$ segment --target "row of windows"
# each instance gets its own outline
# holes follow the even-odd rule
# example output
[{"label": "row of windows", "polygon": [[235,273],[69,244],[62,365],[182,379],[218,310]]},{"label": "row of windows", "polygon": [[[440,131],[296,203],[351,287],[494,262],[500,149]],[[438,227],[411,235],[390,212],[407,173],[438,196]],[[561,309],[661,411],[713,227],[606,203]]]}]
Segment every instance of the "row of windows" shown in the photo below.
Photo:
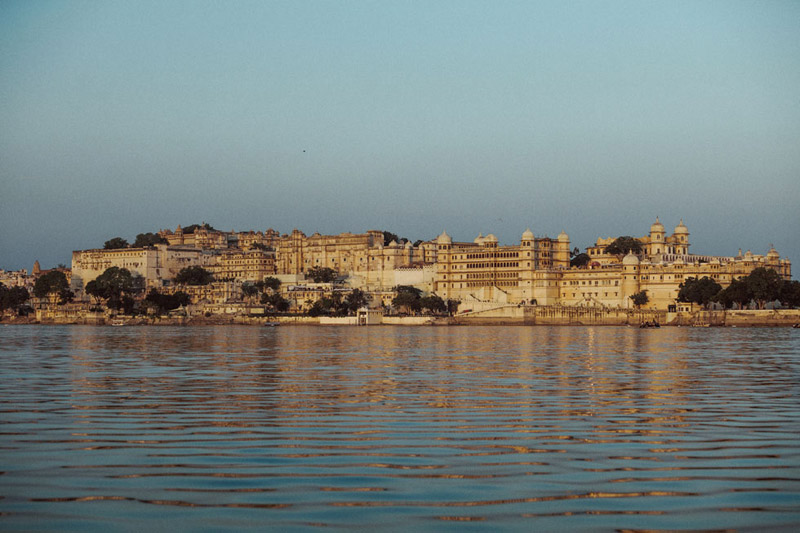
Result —
[{"label": "row of windows", "polygon": [[470,269],[489,268],[519,268],[520,262],[499,262],[497,263],[471,263],[464,265],[464,268]]},{"label": "row of windows", "polygon": [[[493,252],[491,253],[485,253],[467,254],[464,256],[457,256],[456,259],[476,259],[499,258],[519,258],[519,252]],[[530,255],[529,251],[527,255]]]},{"label": "row of windows", "polygon": [[498,272],[496,273],[469,273],[465,275],[467,279],[518,279],[518,274],[514,272]]}]

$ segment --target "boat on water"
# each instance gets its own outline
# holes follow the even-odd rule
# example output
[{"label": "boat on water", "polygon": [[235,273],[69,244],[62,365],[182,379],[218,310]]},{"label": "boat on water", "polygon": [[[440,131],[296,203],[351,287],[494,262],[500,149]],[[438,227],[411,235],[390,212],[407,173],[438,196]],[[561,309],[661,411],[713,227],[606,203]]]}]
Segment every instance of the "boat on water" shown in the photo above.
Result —
[{"label": "boat on water", "polygon": [[111,325],[114,326],[122,326],[126,325],[125,322],[125,320],[120,318],[114,318],[113,320],[112,318]]},{"label": "boat on water", "polygon": [[265,327],[276,327],[280,325],[280,323],[278,322],[267,322],[262,325]]}]

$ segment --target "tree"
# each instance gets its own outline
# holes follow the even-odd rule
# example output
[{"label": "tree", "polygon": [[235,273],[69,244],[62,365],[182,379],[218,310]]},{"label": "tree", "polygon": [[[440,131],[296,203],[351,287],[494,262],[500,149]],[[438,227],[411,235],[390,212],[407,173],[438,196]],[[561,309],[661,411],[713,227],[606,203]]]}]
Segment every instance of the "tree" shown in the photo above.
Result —
[{"label": "tree", "polygon": [[422,306],[421,299],[421,290],[411,286],[397,286],[394,290],[398,293],[392,301],[392,307],[406,313],[415,313],[420,311]]},{"label": "tree", "polygon": [[163,294],[155,289],[151,289],[144,300],[154,306],[159,314],[179,308],[181,306],[189,305],[190,301],[189,295],[182,291],[178,291],[173,294]]},{"label": "tree", "polygon": [[585,253],[579,253],[574,256],[570,261],[570,266],[576,268],[584,268],[591,260],[589,255]]},{"label": "tree", "polygon": [[779,274],[775,270],[762,267],[758,267],[751,272],[744,280],[752,293],[753,298],[760,309],[764,309],[767,302],[772,302],[780,298],[783,281]]},{"label": "tree", "polygon": [[120,249],[128,247],[128,242],[124,239],[120,237],[116,237],[104,242],[104,249],[109,250]]},{"label": "tree", "polygon": [[184,268],[179,271],[175,278],[175,283],[193,286],[206,285],[214,281],[213,275],[205,269],[199,266],[190,266]]},{"label": "tree", "polygon": [[692,277],[687,278],[684,282],[679,285],[679,291],[677,300],[681,302],[690,302],[695,303],[707,308],[710,302],[713,301],[722,289],[721,285],[709,277],[705,276],[699,279]]},{"label": "tree", "polygon": [[278,293],[276,291],[271,293],[263,293],[260,300],[262,305],[265,305],[275,311],[284,312],[288,310],[289,306],[289,302]]},{"label": "tree", "polygon": [[[259,294],[260,290],[258,284],[250,283],[251,282],[246,282],[242,284],[241,290],[243,297],[247,299],[251,298]],[[263,287],[263,284],[260,286]]]},{"label": "tree", "polygon": [[780,296],[779,298],[783,306],[792,308],[800,306],[800,281],[792,280],[785,280],[781,288]]},{"label": "tree", "polygon": [[201,225],[196,224],[192,224],[181,229],[184,234],[193,234],[197,229],[202,229],[213,232],[218,231],[207,223],[203,222]]},{"label": "tree", "polygon": [[721,303],[727,309],[736,306],[740,309],[749,304],[753,298],[752,291],[742,277],[741,279],[734,279],[729,286],[722,290],[714,297],[714,301]]},{"label": "tree", "polygon": [[448,306],[442,298],[436,295],[429,295],[420,299],[420,306],[424,313],[426,311],[430,314],[443,314],[447,312]]},{"label": "tree", "polygon": [[400,238],[395,234],[391,232],[387,231],[383,231],[384,241],[384,246],[387,246],[393,241],[400,244],[408,243],[408,239],[404,238]]},{"label": "tree", "polygon": [[168,242],[163,237],[158,234],[150,233],[141,233],[137,235],[135,240],[133,244],[133,247],[137,248],[154,246],[157,244],[165,244]]},{"label": "tree", "polygon": [[333,283],[337,277],[337,273],[333,268],[316,266],[309,269],[306,273],[306,277],[312,279],[316,283]]},{"label": "tree", "polygon": [[422,296],[422,290],[410,285],[399,285],[394,287],[394,292],[401,293],[411,293],[418,298]]},{"label": "tree", "polygon": [[369,296],[360,289],[353,289],[345,298],[344,304],[349,314],[355,314],[358,309],[368,304],[369,300]]},{"label": "tree", "polygon": [[4,311],[8,309],[17,311],[19,313],[21,312],[24,304],[31,298],[26,288],[17,286],[6,287],[0,282],[0,311]]},{"label": "tree", "polygon": [[646,291],[641,291],[634,294],[629,297],[637,308],[639,308],[644,305],[645,305],[649,302],[649,298]]},{"label": "tree", "polygon": [[270,289],[274,291],[278,291],[281,285],[281,281],[277,278],[270,276],[267,277],[261,282],[263,287]]},{"label": "tree", "polygon": [[127,314],[133,308],[133,300],[130,295],[140,291],[143,287],[143,279],[139,276],[134,276],[127,268],[110,267],[94,280],[88,283],[85,288],[86,293],[96,298],[106,300],[106,305],[111,309],[118,310],[123,307]]},{"label": "tree", "polygon": [[335,291],[330,297],[324,297],[314,303],[308,311],[309,315],[314,317],[324,315],[340,316],[346,313],[346,308],[342,305],[341,294]]},{"label": "tree", "polygon": [[639,240],[630,236],[620,236],[605,248],[606,253],[614,255],[625,255],[629,253],[640,254],[642,251],[642,246]]},{"label": "tree", "polygon": [[69,290],[69,284],[64,273],[57,270],[52,270],[40,276],[36,281],[34,285],[34,296],[38,298],[46,298],[53,294],[57,294],[59,298],[59,304],[63,304],[71,301],[74,296],[73,292]]}]

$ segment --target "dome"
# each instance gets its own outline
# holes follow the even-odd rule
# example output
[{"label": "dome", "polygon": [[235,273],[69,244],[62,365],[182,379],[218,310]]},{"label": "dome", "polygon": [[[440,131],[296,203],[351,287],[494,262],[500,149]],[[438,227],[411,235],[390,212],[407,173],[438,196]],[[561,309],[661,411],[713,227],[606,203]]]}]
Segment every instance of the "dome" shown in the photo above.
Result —
[{"label": "dome", "polygon": [[638,257],[632,253],[628,253],[623,259],[622,263],[624,264],[622,265],[639,265],[640,262]]},{"label": "dome", "polygon": [[562,230],[560,234],[558,235],[557,240],[560,242],[568,242],[569,240],[569,236]]},{"label": "dome", "polygon": [[770,259],[779,259],[779,254],[776,249],[772,245],[771,247],[767,254],[767,258]]},{"label": "dome", "polygon": [[688,234],[689,232],[687,226],[684,225],[682,218],[681,219],[679,225],[675,227],[674,233],[677,234]]},{"label": "dome", "polygon": [[437,241],[438,244],[452,244],[452,240],[450,236],[445,232],[447,231],[443,231],[441,235],[438,236]]},{"label": "dome", "polygon": [[663,224],[661,224],[658,217],[657,216],[656,222],[651,225],[650,230],[651,233],[660,232],[664,232],[665,228],[664,228]]},{"label": "dome", "polygon": [[498,241],[497,237],[490,233],[484,238],[484,242],[488,242],[497,243]]},{"label": "dome", "polygon": [[472,241],[476,244],[480,244],[483,242],[484,238],[481,231],[481,233]]},{"label": "dome", "polygon": [[534,235],[530,228],[527,228],[523,234],[521,240],[524,241],[529,241],[534,240]]}]

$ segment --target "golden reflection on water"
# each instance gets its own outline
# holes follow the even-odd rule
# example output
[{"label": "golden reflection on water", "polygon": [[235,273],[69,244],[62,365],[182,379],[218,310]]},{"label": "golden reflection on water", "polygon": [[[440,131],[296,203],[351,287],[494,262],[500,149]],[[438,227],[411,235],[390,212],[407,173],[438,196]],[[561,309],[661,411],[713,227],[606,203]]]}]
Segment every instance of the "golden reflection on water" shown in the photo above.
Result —
[{"label": "golden reflection on water", "polygon": [[[1,464],[18,499],[11,506],[0,493],[0,515],[26,516],[25,506],[51,518],[62,511],[40,506],[112,502],[170,507],[280,510],[281,517],[269,517],[287,526],[316,527],[359,523],[364,514],[323,513],[320,509],[378,509],[369,518],[379,524],[398,509],[417,509],[408,519],[505,525],[533,517],[556,529],[676,527],[675,518],[696,517],[695,529],[704,529],[711,515],[745,513],[753,525],[768,516],[772,524],[800,523],[800,514],[785,502],[800,493],[798,429],[798,341],[784,330],[774,334],[671,328],[652,330],[607,327],[325,328],[282,326],[278,328],[232,327],[182,328],[61,328],[56,335],[31,336],[22,333],[4,348],[3,413],[10,418],[0,426],[0,438],[9,458]],[[28,466],[59,481],[38,486],[17,481]],[[476,506],[499,509],[476,516],[466,511]],[[441,515],[424,510],[433,508],[464,509]],[[34,353],[35,368],[18,353]],[[310,510],[328,518],[310,520]]]}]

